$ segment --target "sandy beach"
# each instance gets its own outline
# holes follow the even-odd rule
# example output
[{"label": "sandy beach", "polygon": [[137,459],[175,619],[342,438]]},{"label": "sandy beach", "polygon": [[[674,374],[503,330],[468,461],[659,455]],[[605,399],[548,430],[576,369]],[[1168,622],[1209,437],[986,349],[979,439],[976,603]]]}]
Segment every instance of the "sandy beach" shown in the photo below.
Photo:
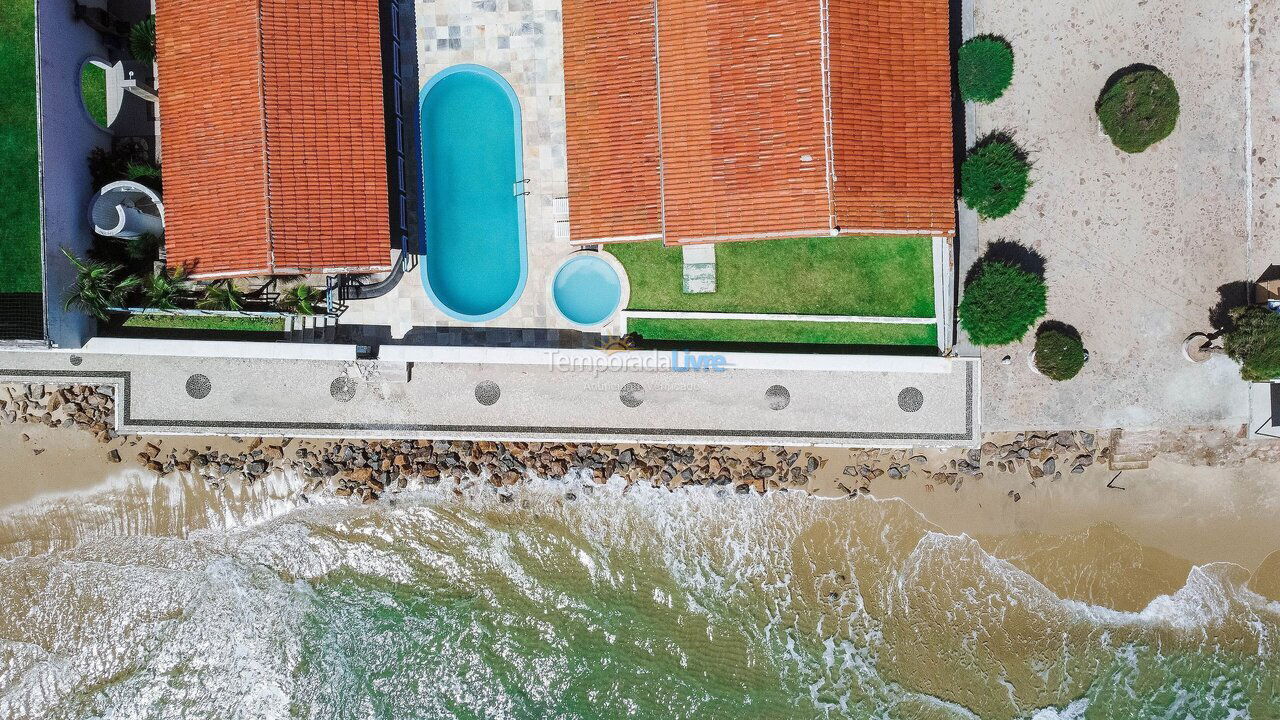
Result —
[{"label": "sandy beach", "polygon": [[[1274,598],[1280,587],[1280,529],[1274,520],[1280,508],[1280,465],[1251,460],[1213,465],[1193,465],[1176,455],[1157,456],[1147,469],[1115,472],[1099,461],[1080,472],[1034,479],[1022,471],[998,471],[990,461],[979,477],[970,476],[955,484],[937,484],[927,468],[946,468],[948,462],[967,457],[967,451],[795,449],[820,464],[804,488],[818,497],[843,498],[863,487],[876,499],[902,499],[944,533],[974,537],[990,552],[1028,572],[1062,597],[1129,610],[1140,609],[1158,595],[1172,593],[1184,585],[1192,566],[1221,562],[1233,563],[1256,575],[1249,586]],[[158,475],[145,467],[146,458],[219,450],[234,454],[264,445],[264,439],[216,437],[120,437],[107,440],[77,428],[17,422],[0,426],[0,512],[76,495],[106,492]],[[882,468],[905,465],[914,457],[916,469],[899,478],[880,472],[874,479],[851,477],[853,468],[869,464]],[[187,474],[186,488],[212,484]],[[321,446],[322,442],[299,440],[291,449]],[[201,492],[234,492],[216,486],[200,488]],[[764,449],[742,448],[733,451],[745,456]],[[992,437],[1003,443],[1011,436]]]}]

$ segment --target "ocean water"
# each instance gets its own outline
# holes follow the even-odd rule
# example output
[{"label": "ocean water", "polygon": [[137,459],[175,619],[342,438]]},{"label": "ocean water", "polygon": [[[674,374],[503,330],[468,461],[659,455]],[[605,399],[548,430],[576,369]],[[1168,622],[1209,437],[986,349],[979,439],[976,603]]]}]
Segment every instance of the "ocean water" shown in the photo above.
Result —
[{"label": "ocean water", "polygon": [[546,481],[523,486],[506,502],[484,487],[428,490],[368,507],[300,495],[296,482],[285,477],[251,488],[210,489],[200,484],[135,478],[103,492],[8,513],[0,525],[0,718],[996,718],[1280,718],[1279,606],[1248,589],[1242,569],[1224,564],[1192,568],[1183,587],[1131,612],[1062,598],[1034,577],[970,539],[938,533],[905,503],[885,500],[822,501],[795,494],[753,496]]}]

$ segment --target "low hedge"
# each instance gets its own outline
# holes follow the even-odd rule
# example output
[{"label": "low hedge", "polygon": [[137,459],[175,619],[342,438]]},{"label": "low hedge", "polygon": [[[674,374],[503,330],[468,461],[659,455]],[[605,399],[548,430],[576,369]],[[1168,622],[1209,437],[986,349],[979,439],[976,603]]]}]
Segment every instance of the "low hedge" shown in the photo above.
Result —
[{"label": "low hedge", "polygon": [[1035,345],[1035,365],[1040,372],[1051,379],[1061,381],[1070,379],[1078,374],[1085,362],[1085,351],[1081,340],[1072,334],[1056,329],[1048,329],[1037,334]]},{"label": "low hedge", "polygon": [[967,100],[983,103],[990,103],[1002,96],[1012,81],[1014,66],[1014,54],[1011,46],[1005,39],[990,35],[971,38],[960,47],[957,56],[957,70],[959,89],[962,97]]},{"label": "low hedge", "polygon": [[1172,80],[1159,69],[1138,65],[1136,69],[1119,73],[1104,88],[1096,104],[1095,109],[1104,130],[1117,148],[1128,153],[1138,153],[1169,136],[1175,128],[1180,110],[1178,93]]},{"label": "low hedge", "polygon": [[1043,279],[1035,274],[1001,261],[987,261],[982,264],[966,286],[958,311],[961,326],[975,345],[984,346],[1001,345],[1021,340],[1034,323],[1045,314],[1047,306],[1047,290]]},{"label": "low hedge", "polygon": [[1231,314],[1232,324],[1224,336],[1224,348],[1227,355],[1241,364],[1241,375],[1244,380],[1252,382],[1266,382],[1280,377],[1280,315],[1264,306],[1253,305],[1232,309]]},{"label": "low hedge", "polygon": [[1029,176],[1030,165],[1023,151],[1011,140],[997,136],[975,146],[964,161],[961,171],[961,194],[964,202],[982,218],[991,219],[1002,217],[1010,213],[1020,205],[1030,184]]}]

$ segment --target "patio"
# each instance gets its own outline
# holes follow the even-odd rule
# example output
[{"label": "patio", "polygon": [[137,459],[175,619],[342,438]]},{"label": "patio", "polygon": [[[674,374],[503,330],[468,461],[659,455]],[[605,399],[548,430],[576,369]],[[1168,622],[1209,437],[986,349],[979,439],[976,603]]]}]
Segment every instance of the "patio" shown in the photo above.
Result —
[{"label": "patio", "polygon": [[[351,301],[342,318],[343,325],[389,326],[391,339],[402,339],[415,328],[452,329],[470,328],[470,335],[482,328],[569,330],[574,328],[550,307],[548,285],[559,262],[574,249],[557,231],[557,221],[567,221],[567,172],[565,148],[565,97],[562,56],[561,4],[558,0],[416,0],[418,76],[422,86],[443,69],[462,63],[476,63],[498,72],[515,90],[522,114],[524,175],[528,178],[525,211],[528,276],[521,298],[499,318],[479,323],[462,323],[433,305],[423,285],[419,268],[406,273],[391,293],[375,299]],[[616,323],[601,329],[606,333],[617,333]],[[555,342],[545,337],[539,343]]]}]

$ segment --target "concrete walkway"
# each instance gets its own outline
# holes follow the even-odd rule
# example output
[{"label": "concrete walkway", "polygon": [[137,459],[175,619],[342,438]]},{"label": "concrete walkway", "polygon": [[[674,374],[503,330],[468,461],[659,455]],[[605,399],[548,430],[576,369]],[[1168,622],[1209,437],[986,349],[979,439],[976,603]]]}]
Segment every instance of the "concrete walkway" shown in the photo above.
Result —
[{"label": "concrete walkway", "polygon": [[109,384],[116,387],[119,430],[139,434],[256,434],[334,437],[452,438],[857,446],[973,445],[980,432],[978,414],[979,363],[938,358],[744,354],[677,356],[677,363],[720,362],[727,370],[674,371],[671,353],[437,348],[384,346],[380,361],[354,360],[354,347],[249,343],[195,343],[151,341],[123,356],[117,347],[94,340],[84,351],[0,351],[0,381]]}]

